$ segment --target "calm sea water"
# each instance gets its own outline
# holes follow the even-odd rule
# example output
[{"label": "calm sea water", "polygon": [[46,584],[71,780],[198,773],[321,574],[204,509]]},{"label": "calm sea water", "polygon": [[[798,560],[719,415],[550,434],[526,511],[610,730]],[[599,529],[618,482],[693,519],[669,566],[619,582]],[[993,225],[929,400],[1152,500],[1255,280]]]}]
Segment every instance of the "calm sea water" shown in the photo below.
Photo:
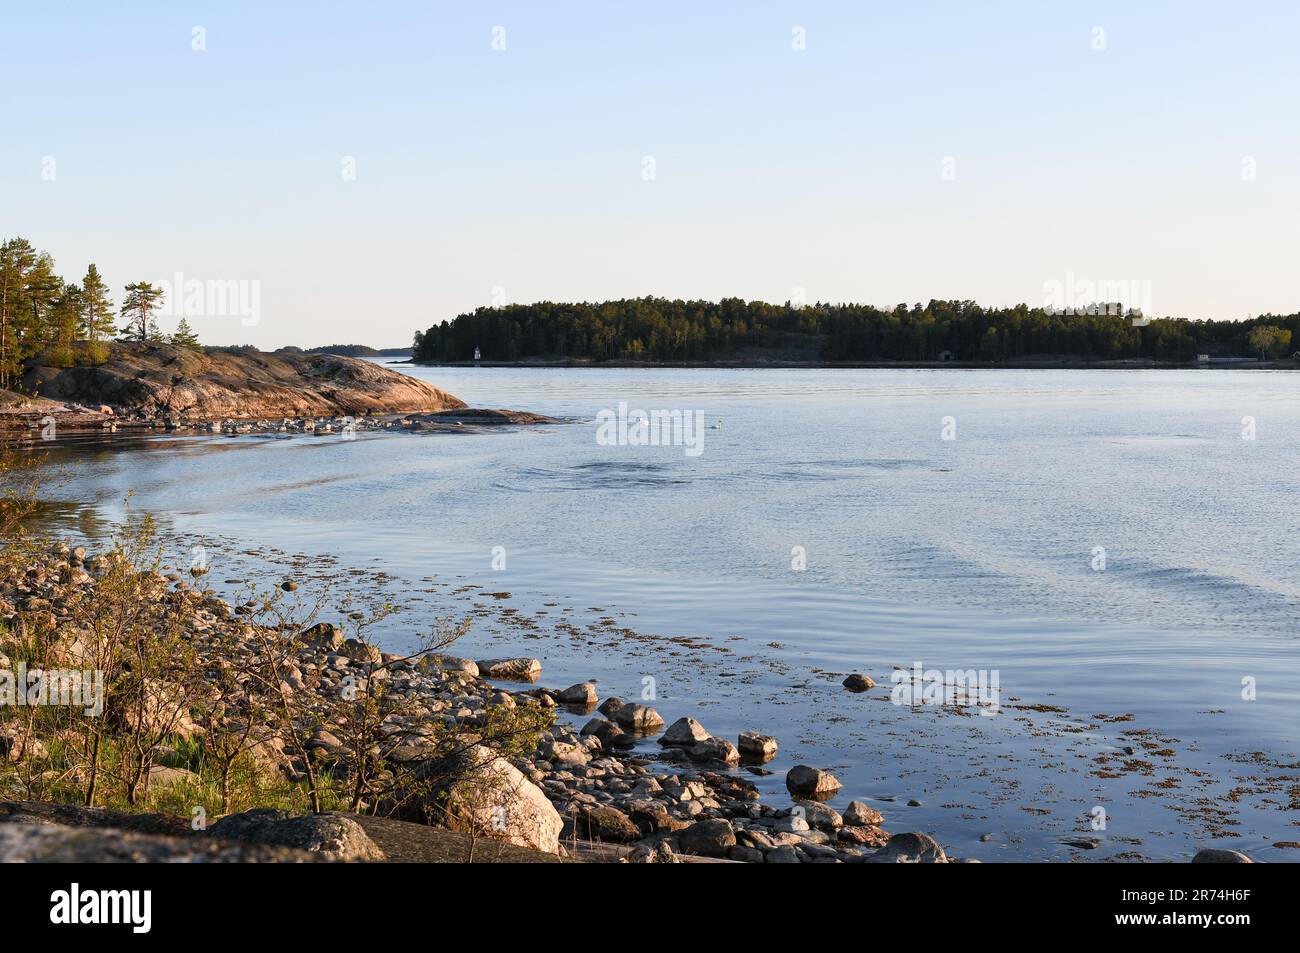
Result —
[{"label": "calm sea water", "polygon": [[[598,677],[602,695],[648,696],[668,719],[691,713],[717,735],[763,729],[782,744],[771,776],[756,778],[772,802],[784,803],[783,774],[795,762],[831,768],[846,786],[833,805],[864,796],[885,813],[887,829],[932,831],[954,854],[989,860],[1184,858],[1205,844],[1241,847],[1262,860],[1300,860],[1300,815],[1300,664],[1296,637],[1300,582],[1295,476],[1300,470],[1300,378],[1288,372],[400,368],[480,406],[520,408],[572,419],[573,423],[485,432],[307,437],[156,437],[56,445],[53,463],[66,465],[59,519],[68,530],[101,537],[130,505],[160,516],[169,552],[181,566],[203,545],[219,589],[269,569],[305,576],[327,600],[389,598],[406,608],[386,622],[382,638],[396,648],[436,614],[474,614],[476,623],[463,654],[531,654],[543,659],[545,685]],[[971,708],[891,705],[890,671],[922,666],[997,673],[1002,711],[983,718]],[[679,447],[601,446],[593,419],[623,400],[634,410],[700,410],[708,424],[699,456]],[[880,686],[859,696],[839,686],[847,671],[870,673]],[[1062,841],[1096,837],[1091,851]]]}]

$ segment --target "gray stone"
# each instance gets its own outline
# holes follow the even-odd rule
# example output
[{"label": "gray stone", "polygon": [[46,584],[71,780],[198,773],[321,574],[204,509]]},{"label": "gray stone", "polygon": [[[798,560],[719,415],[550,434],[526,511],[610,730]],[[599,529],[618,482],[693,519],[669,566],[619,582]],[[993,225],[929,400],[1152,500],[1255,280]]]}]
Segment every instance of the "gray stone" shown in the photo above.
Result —
[{"label": "gray stone", "polygon": [[683,853],[718,858],[725,858],[729,848],[736,844],[735,833],[730,822],[723,819],[709,819],[696,822],[678,833],[678,842]]},{"label": "gray stone", "polygon": [[776,739],[771,736],[752,731],[746,731],[739,734],[737,747],[740,754],[746,760],[761,763],[768,761],[775,757],[778,747]]},{"label": "gray stone", "polygon": [[764,858],[764,862],[769,864],[778,863],[800,863],[799,855],[793,846],[783,845],[771,849],[765,852]]},{"label": "gray stone", "polygon": [[514,658],[481,660],[477,662],[481,677],[508,680],[534,682],[539,678],[542,672],[540,660],[520,657]]},{"label": "gray stone", "polygon": [[701,723],[690,717],[682,717],[673,723],[658,740],[660,745],[690,747],[708,739],[710,735]]},{"label": "gray stone", "polygon": [[598,700],[598,696],[595,684],[589,681],[569,686],[558,693],[558,699],[562,704],[575,705],[591,708],[595,706]]},{"label": "gray stone", "polygon": [[624,729],[643,734],[653,733],[664,725],[664,721],[657,711],[651,708],[637,704],[630,704],[618,708],[613,715],[614,720]]},{"label": "gray stone", "polygon": [[354,862],[375,862],[384,860],[385,856],[355,819],[343,813],[328,813],[291,817],[284,811],[273,809],[256,809],[221,818],[209,828],[209,835],[214,838],[294,848],[324,855],[334,860]]},{"label": "gray stone", "polygon": [[345,638],[333,623],[321,622],[315,624],[302,632],[300,636],[303,641],[311,647],[325,651],[335,651],[343,645]]},{"label": "gray stone", "polygon": [[1255,863],[1252,859],[1243,853],[1227,849],[1206,848],[1198,850],[1191,863]]},{"label": "gray stone", "polygon": [[726,764],[734,764],[739,762],[740,758],[739,754],[735,747],[726,739],[715,737],[711,737],[689,748],[689,755],[692,760],[699,762],[714,762]]},{"label": "gray stone", "polygon": [[883,816],[877,811],[861,800],[853,800],[848,805],[843,815],[844,823],[855,826],[880,826],[883,822]]},{"label": "gray stone", "polygon": [[584,736],[593,736],[599,739],[604,746],[609,747],[615,745],[617,741],[624,733],[618,726],[604,718],[593,717],[582,728],[580,734]]},{"label": "gray stone", "polygon": [[833,833],[844,825],[844,820],[840,814],[829,806],[813,801],[796,801],[795,809],[802,812],[803,817],[811,828]]},{"label": "gray stone", "polygon": [[378,665],[382,663],[382,653],[378,647],[349,637],[337,650],[338,653],[356,663],[366,665]]},{"label": "gray stone", "polygon": [[640,828],[623,812],[613,807],[600,805],[581,805],[575,819],[575,826],[578,838],[611,843],[628,843],[639,840],[642,836]]},{"label": "gray stone", "polygon": [[451,758],[426,763],[409,779],[413,789],[398,788],[383,807],[399,818],[438,823],[454,831],[480,834],[548,853],[558,853],[563,821],[544,793],[511,763],[484,746],[478,745]]},{"label": "gray stone", "polygon": [[787,773],[786,782],[787,789],[796,797],[815,800],[825,800],[841,789],[842,785],[833,775],[826,771],[805,765],[796,765]]},{"label": "gray stone", "polygon": [[869,863],[947,863],[947,858],[943,850],[931,836],[922,833],[908,832],[893,835],[884,846],[864,860]]},{"label": "gray stone", "polygon": [[474,678],[478,678],[480,674],[478,664],[473,660],[437,653],[422,656],[416,666],[423,671],[460,671]]}]

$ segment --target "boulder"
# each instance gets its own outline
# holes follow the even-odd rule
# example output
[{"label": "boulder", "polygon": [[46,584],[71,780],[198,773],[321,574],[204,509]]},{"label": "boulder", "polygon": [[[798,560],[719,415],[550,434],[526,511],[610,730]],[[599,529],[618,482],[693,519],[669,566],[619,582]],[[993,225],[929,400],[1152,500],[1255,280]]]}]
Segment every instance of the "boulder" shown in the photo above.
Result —
[{"label": "boulder", "polygon": [[834,795],[843,785],[829,772],[806,765],[795,765],[786,775],[786,785],[791,794],[799,798],[814,800],[824,800]]},{"label": "boulder", "polygon": [[481,675],[476,661],[438,653],[434,653],[422,657],[416,665],[422,671],[459,671],[477,679]]},{"label": "boulder", "polygon": [[397,791],[391,806],[398,814],[416,820],[431,820],[455,831],[471,832],[501,839],[513,844],[549,853],[557,853],[563,821],[544,793],[513,765],[482,745],[475,746],[451,758],[426,763],[414,773],[415,791]]},{"label": "boulder", "polygon": [[640,845],[627,855],[626,862],[631,863],[678,863],[682,862],[673,851],[670,845],[665,841],[653,846]]},{"label": "boulder", "polygon": [[579,838],[610,843],[628,843],[639,840],[642,836],[640,828],[623,812],[613,807],[601,805],[579,805],[574,825]]},{"label": "boulder", "polygon": [[865,858],[865,862],[872,863],[947,863],[948,859],[942,849],[932,837],[923,833],[908,832],[893,835],[882,848]]},{"label": "boulder", "polygon": [[688,749],[689,756],[693,761],[702,762],[715,762],[725,764],[734,764],[739,762],[740,758],[738,751],[726,738],[710,737]]},{"label": "boulder", "polygon": [[746,731],[739,734],[737,747],[740,754],[745,760],[762,763],[772,760],[777,753],[778,745],[774,737],[753,731]]},{"label": "boulder", "polygon": [[851,800],[843,815],[844,823],[853,826],[865,826],[874,827],[883,824],[883,816],[864,802],[860,800]]},{"label": "boulder", "polygon": [[624,733],[618,726],[604,718],[592,717],[582,728],[580,734],[584,736],[594,736],[599,739],[604,746],[608,747],[616,745],[619,739]]},{"label": "boulder", "polygon": [[844,825],[844,819],[839,813],[827,805],[814,801],[805,800],[796,802],[795,809],[800,812],[811,828],[833,833]]},{"label": "boulder", "polygon": [[726,858],[729,848],[736,844],[736,837],[730,821],[722,819],[710,819],[697,822],[682,830],[676,835],[682,853],[716,858]]},{"label": "boulder", "polygon": [[300,637],[303,642],[313,648],[325,651],[336,651],[342,646],[345,640],[343,635],[333,623],[325,622],[319,622],[300,633]]},{"label": "boulder", "polygon": [[869,676],[853,673],[844,679],[842,683],[844,687],[853,692],[864,692],[874,687],[876,683]]},{"label": "boulder", "polygon": [[291,817],[285,811],[274,809],[255,809],[221,818],[209,828],[209,835],[221,839],[294,848],[323,855],[333,860],[352,862],[376,862],[385,860],[384,854],[355,819],[343,813],[328,813]]},{"label": "boulder", "polygon": [[589,681],[570,686],[559,692],[557,696],[559,701],[564,704],[592,708],[597,704],[598,696],[595,684]]},{"label": "boulder", "polygon": [[179,784],[189,784],[202,785],[202,778],[194,772],[184,768],[155,764],[148,771],[148,783],[151,788],[157,788],[171,786]]},{"label": "boulder", "polygon": [[652,708],[636,704],[629,704],[618,708],[613,715],[614,720],[625,730],[633,731],[642,734],[652,733],[664,725],[664,721],[657,711]]},{"label": "boulder", "polygon": [[811,829],[807,820],[801,813],[792,813],[787,816],[779,818],[775,821],[772,828],[774,832],[787,834],[807,832]]},{"label": "boulder", "polygon": [[589,752],[583,746],[564,742],[556,740],[544,743],[541,747],[541,752],[544,757],[557,764],[573,767],[587,764],[591,759]]},{"label": "boulder", "polygon": [[352,638],[344,640],[342,645],[338,647],[337,652],[353,662],[363,665],[380,665],[383,660],[381,651],[378,647]]},{"label": "boulder", "polygon": [[708,739],[710,735],[701,723],[690,717],[682,717],[673,723],[658,740],[659,744],[666,746],[672,746],[691,747]]},{"label": "boulder", "polygon": [[513,658],[481,660],[477,662],[481,677],[508,680],[534,682],[539,678],[542,672],[542,664],[536,659],[519,657]]},{"label": "boulder", "polygon": [[1198,850],[1191,863],[1255,863],[1252,859],[1243,853],[1227,849],[1206,848]]},{"label": "boulder", "polygon": [[883,847],[888,841],[891,835],[880,827],[862,826],[845,826],[836,831],[836,838],[840,843],[876,848]]},{"label": "boulder", "polygon": [[631,802],[625,806],[629,809],[629,818],[637,827],[642,837],[658,833],[678,829],[685,825],[672,818],[664,804],[651,798]]}]

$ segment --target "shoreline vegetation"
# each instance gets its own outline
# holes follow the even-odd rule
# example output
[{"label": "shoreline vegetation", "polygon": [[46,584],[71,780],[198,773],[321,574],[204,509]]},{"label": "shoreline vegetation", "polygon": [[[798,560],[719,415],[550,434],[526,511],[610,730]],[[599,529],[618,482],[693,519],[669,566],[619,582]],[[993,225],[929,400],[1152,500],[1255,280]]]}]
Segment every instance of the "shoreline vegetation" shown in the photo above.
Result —
[{"label": "shoreline vegetation", "polygon": [[1148,317],[1121,302],[1081,303],[1077,306],[988,308],[968,300],[940,300],[888,308],[849,303],[775,304],[729,297],[718,302],[647,297],[599,302],[543,302],[480,308],[414,333],[412,360],[417,363],[572,361],[718,365],[726,363],[857,366],[965,363],[1003,367],[1020,361],[1058,366],[1065,362],[1149,361],[1176,366],[1195,362],[1201,354],[1212,359],[1286,358],[1300,339],[1300,314],[1260,316],[1237,322]]}]

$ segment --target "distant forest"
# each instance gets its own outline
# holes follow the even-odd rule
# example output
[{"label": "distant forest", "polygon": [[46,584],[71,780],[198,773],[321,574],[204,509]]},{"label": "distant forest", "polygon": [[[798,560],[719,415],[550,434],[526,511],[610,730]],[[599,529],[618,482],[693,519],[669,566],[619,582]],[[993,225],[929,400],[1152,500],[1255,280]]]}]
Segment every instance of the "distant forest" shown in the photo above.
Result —
[{"label": "distant forest", "polygon": [[477,347],[483,360],[511,361],[525,358],[689,362],[759,359],[835,362],[878,361],[1008,361],[1048,355],[1094,360],[1148,358],[1160,361],[1192,361],[1196,355],[1278,357],[1290,354],[1292,338],[1300,345],[1300,315],[1267,315],[1246,321],[1215,321],[1162,318],[1137,327],[1117,306],[1083,309],[1084,313],[1057,313],[1024,305],[988,310],[971,301],[937,301],[885,308],[856,304],[776,305],[730,298],[717,302],[646,298],[590,303],[540,303],[478,309],[414,334],[414,359],[418,362],[472,361]]}]

